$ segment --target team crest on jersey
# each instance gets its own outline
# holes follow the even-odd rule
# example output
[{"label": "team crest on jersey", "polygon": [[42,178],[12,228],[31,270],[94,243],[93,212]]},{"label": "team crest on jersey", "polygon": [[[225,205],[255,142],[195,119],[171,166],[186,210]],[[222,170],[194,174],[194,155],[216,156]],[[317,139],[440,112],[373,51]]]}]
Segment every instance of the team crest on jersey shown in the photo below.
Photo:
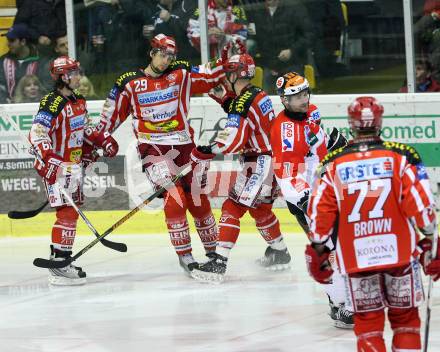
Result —
[{"label": "team crest on jersey", "polygon": [[292,123],[288,122],[283,122],[281,125],[281,133],[282,151],[285,152],[293,151],[294,145],[294,130],[293,132],[294,127]]},{"label": "team crest on jersey", "polygon": [[176,80],[176,74],[172,73],[170,75],[169,73],[166,77],[166,79],[170,82],[172,82]]},{"label": "team crest on jersey", "polygon": [[417,173],[417,177],[418,175],[419,180],[426,180],[428,179],[428,175],[425,166],[421,163],[420,163],[416,165]]},{"label": "team crest on jersey", "polygon": [[388,177],[386,178],[393,177],[394,161],[392,158],[383,157],[383,158],[364,159],[342,163],[336,167],[336,170],[342,183],[348,183]]},{"label": "team crest on jersey", "polygon": [[271,100],[269,97],[270,96],[267,96],[259,102],[258,105],[263,115],[265,115],[272,110],[273,110],[273,108]]},{"label": "team crest on jersey", "polygon": [[228,117],[225,127],[229,127],[238,128],[240,124],[240,118],[241,118],[239,114],[229,114]]},{"label": "team crest on jersey", "polygon": [[35,117],[34,119],[34,123],[37,123],[49,128],[51,127],[51,123],[53,116],[53,115],[47,112],[43,111],[39,111]]}]

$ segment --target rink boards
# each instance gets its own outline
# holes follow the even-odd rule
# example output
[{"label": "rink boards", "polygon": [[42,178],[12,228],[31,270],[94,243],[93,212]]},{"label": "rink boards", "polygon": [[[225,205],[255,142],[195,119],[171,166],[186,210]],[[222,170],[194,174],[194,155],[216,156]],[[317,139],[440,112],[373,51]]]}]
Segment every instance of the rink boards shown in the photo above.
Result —
[{"label": "rink boards", "polygon": [[[100,228],[104,229],[115,221],[109,222],[109,218],[115,219],[139,203],[151,191],[150,186],[141,173],[136,150],[136,144],[131,128],[130,118],[116,131],[115,136],[120,145],[120,155],[114,159],[100,159],[92,173],[85,177],[86,210],[106,210],[102,215],[93,213]],[[440,94],[378,94],[374,96],[385,106],[385,116],[382,136],[386,140],[394,140],[412,145],[420,152],[430,175],[434,192],[438,192],[437,186],[440,180]],[[32,166],[32,160],[17,133],[4,118],[0,118],[0,200],[0,214],[4,214],[11,210],[34,209],[45,201],[44,189],[38,176]],[[226,116],[221,107],[209,98],[192,98],[189,119],[195,133],[195,139],[200,144],[207,144],[211,142],[218,131],[225,126]],[[320,95],[311,97],[311,102],[319,107],[325,129],[338,128],[349,138],[349,134],[346,113],[347,106],[357,95]],[[2,110],[14,118],[19,125],[22,133],[27,133],[38,108],[38,104],[10,104],[1,106]],[[22,222],[10,223],[4,215],[0,215],[0,236],[8,235],[37,234],[44,232]],[[216,183],[225,174],[233,181],[238,165],[234,158],[227,157],[212,163],[211,178]],[[133,228],[127,229],[125,233],[150,233],[143,225],[146,217],[142,213],[129,222]],[[88,103],[89,114],[95,123],[98,119],[104,101],[93,101]],[[225,195],[225,186],[212,185],[213,206],[218,208],[223,198],[215,199],[221,191]],[[271,97],[275,113],[282,109],[278,96]],[[158,201],[152,205],[151,209],[160,209],[162,202]],[[45,223],[47,215],[40,215],[38,222]],[[49,215],[47,222],[53,222],[53,215]],[[276,202],[277,207],[284,206],[283,202]],[[161,216],[160,211],[154,216]],[[19,227],[24,225],[25,231]]]}]

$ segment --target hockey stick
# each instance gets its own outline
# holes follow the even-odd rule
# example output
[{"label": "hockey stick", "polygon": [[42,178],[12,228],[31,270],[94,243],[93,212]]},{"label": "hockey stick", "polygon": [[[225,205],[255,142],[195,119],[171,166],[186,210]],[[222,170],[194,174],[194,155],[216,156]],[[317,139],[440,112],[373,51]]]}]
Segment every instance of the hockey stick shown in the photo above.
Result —
[{"label": "hockey stick", "polygon": [[[70,196],[63,187],[60,187],[61,192],[70,204],[81,217],[85,222],[89,228],[98,239],[100,235],[81,210],[79,209]],[[7,113],[3,113],[3,115],[10,123],[13,127],[19,134],[25,144],[29,145],[33,154],[43,166],[44,162],[39,154],[35,150],[30,142],[21,132],[17,124]],[[123,243],[114,242],[109,240],[103,239],[101,242],[103,245],[114,250],[122,252],[127,252],[127,246]]]},{"label": "hockey stick", "polygon": [[42,204],[39,208],[32,210],[25,211],[21,211],[13,210],[8,212],[8,217],[12,219],[24,219],[33,217],[39,214],[39,213],[50,203],[46,200],[44,204]]},{"label": "hockey stick", "polygon": [[36,258],[33,263],[35,266],[43,268],[61,268],[66,266],[76,260],[85,253],[97,243],[114,230],[124,223],[138,212],[144,206],[148,204],[153,200],[159,196],[169,188],[176,182],[182,178],[186,175],[192,170],[191,164],[183,169],[181,173],[175,176],[166,184],[150,196],[139,205],[133,209],[127,214],[119,220],[107,230],[97,238],[73,256],[62,261],[53,261],[41,258]]},{"label": "hockey stick", "polygon": [[[433,284],[433,280],[431,275],[429,279],[426,307],[426,315],[424,327],[424,333],[423,352],[428,352],[429,334],[430,322],[432,306]],[[431,259],[436,259],[436,256],[438,244],[438,227],[436,223],[435,230],[433,235],[432,244],[432,255]]]}]

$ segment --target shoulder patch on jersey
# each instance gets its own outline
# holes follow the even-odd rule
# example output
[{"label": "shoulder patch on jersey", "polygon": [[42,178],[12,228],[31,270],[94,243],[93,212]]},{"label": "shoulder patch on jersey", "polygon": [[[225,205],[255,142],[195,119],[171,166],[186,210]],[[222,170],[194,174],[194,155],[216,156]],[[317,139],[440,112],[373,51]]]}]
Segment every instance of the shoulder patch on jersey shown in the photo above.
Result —
[{"label": "shoulder patch on jersey", "polygon": [[385,141],[387,142],[383,142],[383,146],[387,149],[393,150],[394,151],[400,154],[405,155],[409,163],[416,165],[422,162],[421,158],[416,149],[412,147],[402,143],[397,142]]},{"label": "shoulder patch on jersey", "polygon": [[228,114],[227,122],[226,123],[225,127],[229,127],[238,128],[240,124],[240,122],[241,116],[238,114]]},{"label": "shoulder patch on jersey", "polygon": [[313,122],[317,122],[319,123],[321,119],[321,115],[319,110],[316,106],[310,113],[309,116],[309,120]]},{"label": "shoulder patch on jersey", "polygon": [[[170,64],[165,72],[168,73],[168,72],[180,69],[184,69],[188,71],[192,71],[193,68],[189,61],[183,60],[175,60]],[[197,69],[198,71],[198,66]]]},{"label": "shoulder patch on jersey", "polygon": [[54,91],[45,96],[41,99],[40,104],[39,111],[44,111],[54,116],[55,117],[62,111],[64,107],[67,102],[67,99],[61,95]]},{"label": "shoulder patch on jersey", "polygon": [[238,114],[243,117],[246,118],[250,107],[256,95],[260,93],[262,89],[256,88],[258,87],[251,86],[234,99],[230,104],[228,113],[234,114]]},{"label": "shoulder patch on jersey", "polygon": [[258,104],[258,106],[262,114],[265,115],[269,113],[271,111],[273,111],[273,107],[272,102],[269,96],[265,96]]},{"label": "shoulder patch on jersey", "polygon": [[123,89],[126,84],[130,81],[136,78],[146,76],[140,71],[129,71],[122,74],[117,78],[115,83],[115,87],[119,89]]},{"label": "shoulder patch on jersey", "polygon": [[428,175],[425,167],[423,163],[421,162],[416,165],[417,172],[417,176],[419,180],[426,180],[428,179]]}]

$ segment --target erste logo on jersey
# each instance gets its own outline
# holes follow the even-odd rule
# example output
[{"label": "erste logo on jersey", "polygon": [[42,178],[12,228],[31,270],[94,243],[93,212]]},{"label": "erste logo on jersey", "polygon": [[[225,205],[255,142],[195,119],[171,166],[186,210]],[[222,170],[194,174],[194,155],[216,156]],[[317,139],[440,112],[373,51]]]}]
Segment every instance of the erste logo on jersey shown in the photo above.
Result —
[{"label": "erste logo on jersey", "polygon": [[263,115],[265,115],[272,110],[273,110],[273,108],[271,100],[269,97],[270,96],[267,96],[259,102],[258,105]]},{"label": "erste logo on jersey", "polygon": [[294,126],[292,123],[288,122],[283,122],[281,125],[281,135],[282,151],[285,152],[293,151],[294,143]]},{"label": "erste logo on jersey", "polygon": [[75,130],[84,127],[85,117],[84,115],[79,115],[81,116],[78,116],[70,118],[69,122],[71,130]]},{"label": "erste logo on jersey", "polygon": [[34,123],[37,123],[49,128],[51,127],[51,123],[53,116],[53,115],[47,112],[43,111],[39,111],[35,117],[34,119]]},{"label": "erste logo on jersey", "polygon": [[394,162],[393,158],[382,157],[384,158],[365,159],[341,163],[336,167],[336,171],[342,183],[348,183],[361,181],[382,178],[389,178],[393,176]]},{"label": "erste logo on jersey", "polygon": [[172,86],[162,90],[157,90],[153,92],[148,92],[141,94],[139,94],[137,98],[139,103],[143,105],[148,104],[163,103],[177,98],[179,93],[179,87],[177,86]]},{"label": "erste logo on jersey", "polygon": [[240,124],[240,120],[241,116],[238,114],[228,114],[228,118],[225,127],[229,127],[238,128]]}]

